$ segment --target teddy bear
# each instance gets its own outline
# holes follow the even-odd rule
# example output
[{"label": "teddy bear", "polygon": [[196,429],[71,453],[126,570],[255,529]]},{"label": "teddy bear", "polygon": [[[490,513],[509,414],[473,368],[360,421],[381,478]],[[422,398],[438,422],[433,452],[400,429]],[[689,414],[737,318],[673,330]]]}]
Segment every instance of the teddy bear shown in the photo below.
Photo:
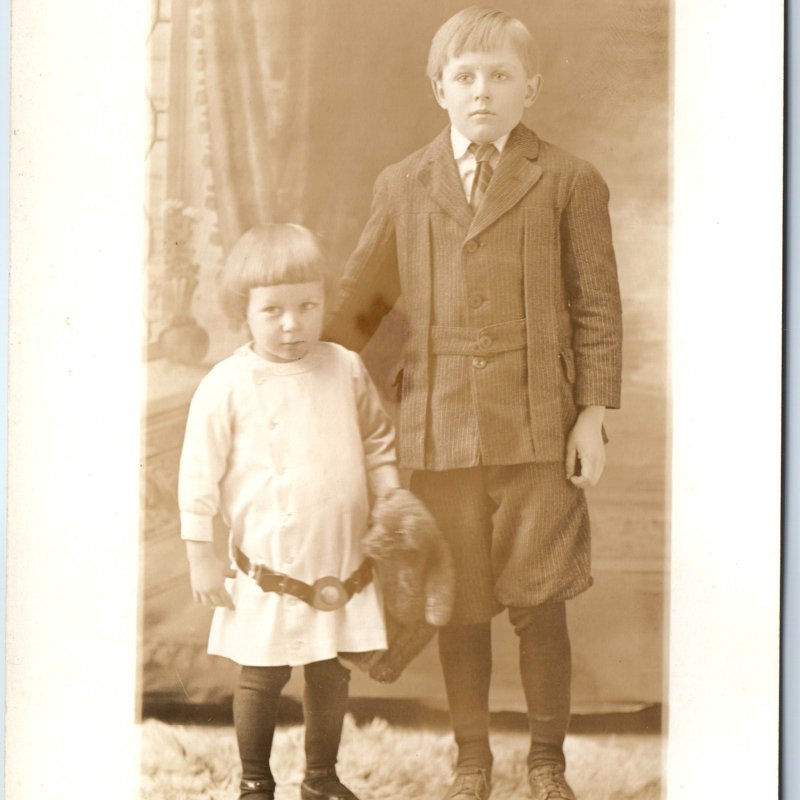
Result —
[{"label": "teddy bear", "polygon": [[383,592],[387,626],[388,650],[374,652],[354,661],[358,666],[368,671],[373,679],[383,682],[391,682],[397,679],[407,665],[435,635],[437,628],[448,623],[452,611],[454,592],[454,570],[449,547],[428,510],[409,490],[399,488],[376,500],[372,513],[371,524],[362,542],[365,555],[371,559]]}]

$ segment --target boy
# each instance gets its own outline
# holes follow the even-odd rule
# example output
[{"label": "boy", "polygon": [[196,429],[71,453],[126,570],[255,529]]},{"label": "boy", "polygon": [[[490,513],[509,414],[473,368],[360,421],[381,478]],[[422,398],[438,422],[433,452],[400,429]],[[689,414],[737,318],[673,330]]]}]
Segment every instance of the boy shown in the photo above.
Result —
[{"label": "boy", "polygon": [[412,469],[411,488],[431,510],[451,544],[456,568],[456,602],[452,624],[440,630],[439,649],[458,753],[455,776],[443,800],[484,800],[490,796],[492,756],[489,744],[490,620],[505,607],[520,641],[520,672],[530,720],[529,783],[535,800],[575,799],[564,775],[563,743],[569,718],[571,657],[564,602],[591,585],[588,516],[582,487],[596,484],[604,469],[603,411],[619,407],[621,366],[621,309],[604,182],[592,166],[543,141],[520,123],[524,109],[533,105],[541,84],[532,37],[523,24],[501,11],[474,7],[458,12],[439,29],[432,42],[427,69],[436,100],[449,114],[450,126],[429,145],[383,171],[376,183],[371,216],[342,279],[339,306],[328,327],[328,337],[361,349],[401,294],[408,327],[400,384],[399,449],[400,465]]}]

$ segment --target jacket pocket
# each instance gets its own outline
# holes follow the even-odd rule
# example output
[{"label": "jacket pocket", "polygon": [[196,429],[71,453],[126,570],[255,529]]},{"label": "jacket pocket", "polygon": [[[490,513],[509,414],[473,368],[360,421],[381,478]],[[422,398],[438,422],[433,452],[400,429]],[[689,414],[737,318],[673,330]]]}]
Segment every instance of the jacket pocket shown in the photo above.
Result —
[{"label": "jacket pocket", "polygon": [[559,359],[564,376],[568,383],[574,384],[576,379],[574,351],[570,348],[565,348],[559,354]]},{"label": "jacket pocket", "polygon": [[401,366],[397,371],[391,383],[394,390],[394,398],[395,402],[400,403],[402,399],[404,382],[404,368]]}]

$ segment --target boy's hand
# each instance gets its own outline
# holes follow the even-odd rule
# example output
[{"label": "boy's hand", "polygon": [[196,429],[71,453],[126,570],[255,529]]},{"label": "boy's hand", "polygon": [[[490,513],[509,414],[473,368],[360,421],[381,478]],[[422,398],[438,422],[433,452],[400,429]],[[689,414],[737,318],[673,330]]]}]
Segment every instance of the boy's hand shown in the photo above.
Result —
[{"label": "boy's hand", "polygon": [[[567,438],[566,449],[566,478],[579,488],[597,485],[603,472],[605,464],[605,447],[602,434],[602,427],[605,410],[604,406],[586,406],[581,410],[575,423]],[[578,460],[581,466],[576,470]]]},{"label": "boy's hand", "polygon": [[214,554],[212,543],[206,542],[186,541],[190,570],[190,578],[193,598],[196,603],[211,607],[222,606],[233,609],[234,605],[233,600],[224,585],[224,578],[235,576],[235,571],[227,564],[222,561]]}]

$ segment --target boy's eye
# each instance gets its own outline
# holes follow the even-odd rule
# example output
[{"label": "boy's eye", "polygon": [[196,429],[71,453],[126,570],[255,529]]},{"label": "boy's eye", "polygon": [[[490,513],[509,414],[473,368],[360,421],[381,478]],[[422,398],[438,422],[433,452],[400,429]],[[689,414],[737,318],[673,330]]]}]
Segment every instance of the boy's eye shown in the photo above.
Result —
[{"label": "boy's eye", "polygon": [[307,301],[302,304],[302,309],[306,311],[312,310],[318,307],[318,303],[311,301]]},{"label": "boy's eye", "polygon": [[469,81],[471,79],[471,75],[467,73],[460,73],[455,78],[456,82],[464,83]]},{"label": "boy's eye", "polygon": [[268,306],[262,310],[269,315],[276,315],[280,313],[280,307],[276,306]]},{"label": "boy's eye", "polygon": [[502,72],[498,72],[496,73],[495,74],[495,79],[500,80],[507,80],[509,76],[508,75],[507,73]]}]

